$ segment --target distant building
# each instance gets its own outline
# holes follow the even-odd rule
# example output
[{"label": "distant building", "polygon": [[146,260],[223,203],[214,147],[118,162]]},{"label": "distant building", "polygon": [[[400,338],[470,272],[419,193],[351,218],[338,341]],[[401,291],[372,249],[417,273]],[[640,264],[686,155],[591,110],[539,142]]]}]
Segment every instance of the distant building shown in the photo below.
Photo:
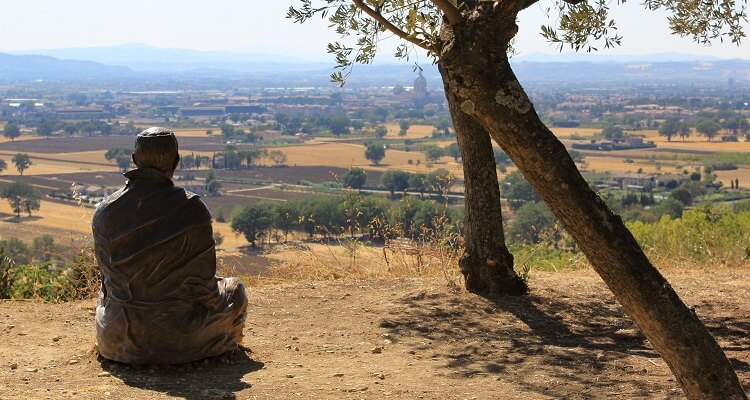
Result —
[{"label": "distant building", "polygon": [[656,186],[656,180],[654,175],[649,174],[629,173],[624,174],[617,174],[613,176],[613,181],[616,185],[618,187],[624,190],[649,190]]},{"label": "distant building", "polygon": [[421,69],[418,73],[418,77],[415,80],[413,84],[413,95],[416,97],[426,97],[428,93],[427,92],[427,82],[423,75]]},{"label": "distant building", "polygon": [[182,188],[187,191],[203,196],[207,192],[206,187],[205,181],[193,180],[181,180],[177,179],[179,180],[175,180],[175,186]]}]

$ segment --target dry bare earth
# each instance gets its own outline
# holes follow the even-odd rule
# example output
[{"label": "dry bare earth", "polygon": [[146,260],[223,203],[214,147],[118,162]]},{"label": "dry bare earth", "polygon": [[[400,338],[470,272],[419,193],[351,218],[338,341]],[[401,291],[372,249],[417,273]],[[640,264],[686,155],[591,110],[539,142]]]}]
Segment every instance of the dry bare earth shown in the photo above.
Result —
[{"label": "dry bare earth", "polygon": [[[207,398],[270,399],[306,398],[339,399],[423,398],[428,399],[677,399],[684,398],[667,367],[637,331],[599,279],[589,270],[556,274],[538,273],[533,276],[531,296],[490,301],[462,292],[452,292],[439,280],[401,280],[349,283],[312,283],[252,288],[245,342],[251,351],[181,367],[134,368],[98,360],[93,353],[92,301],[53,305],[22,302],[0,302],[0,399],[80,398],[85,399]],[[724,270],[712,272],[674,271],[668,274],[676,289],[709,327],[725,349],[746,388],[750,389],[750,283],[744,270]]]}]

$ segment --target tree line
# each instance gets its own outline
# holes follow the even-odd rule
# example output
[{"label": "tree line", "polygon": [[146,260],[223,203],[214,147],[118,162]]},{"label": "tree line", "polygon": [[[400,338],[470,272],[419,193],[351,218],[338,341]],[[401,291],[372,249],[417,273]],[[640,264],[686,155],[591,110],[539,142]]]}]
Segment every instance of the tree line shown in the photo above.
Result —
[{"label": "tree line", "polygon": [[424,200],[409,196],[401,199],[395,204],[383,198],[361,195],[357,193],[349,193],[342,196],[325,196],[281,202],[260,202],[256,204],[239,208],[232,212],[231,227],[233,231],[242,234],[254,248],[259,241],[269,240],[286,241],[292,232],[304,233],[311,240],[316,234],[326,238],[348,235],[364,235],[372,240],[381,240],[395,236],[417,238],[460,229],[463,211],[449,208],[433,200]]}]

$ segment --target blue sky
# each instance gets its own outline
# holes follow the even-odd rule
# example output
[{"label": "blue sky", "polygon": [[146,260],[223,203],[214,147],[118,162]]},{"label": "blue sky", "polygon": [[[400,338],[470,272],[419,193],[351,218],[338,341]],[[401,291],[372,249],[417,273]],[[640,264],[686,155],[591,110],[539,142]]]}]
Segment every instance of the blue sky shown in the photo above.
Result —
[{"label": "blue sky", "polygon": [[[284,18],[288,6],[297,2],[292,0],[213,0],[209,1],[143,0],[116,1],[108,0],[0,0],[0,51],[18,51],[50,48],[107,46],[128,43],[142,43],[161,47],[184,48],[203,50],[224,50],[270,54],[295,55],[300,58],[330,61],[324,50],[326,44],[338,37],[320,20],[304,25],[297,25]],[[664,15],[647,11],[636,0],[619,5],[613,0],[613,9],[624,38],[623,45],[619,49],[603,51],[604,54],[643,54],[659,52],[683,52],[731,58],[750,58],[750,38],[741,47],[719,43],[706,47],[695,44],[688,38],[680,38],[669,34],[667,22]],[[542,0],[521,14],[517,48],[522,55],[539,52],[553,54],[557,51],[539,36],[539,27],[550,22],[544,15],[543,9],[552,4],[552,0]],[[389,51],[393,44],[386,44],[384,49]]]}]

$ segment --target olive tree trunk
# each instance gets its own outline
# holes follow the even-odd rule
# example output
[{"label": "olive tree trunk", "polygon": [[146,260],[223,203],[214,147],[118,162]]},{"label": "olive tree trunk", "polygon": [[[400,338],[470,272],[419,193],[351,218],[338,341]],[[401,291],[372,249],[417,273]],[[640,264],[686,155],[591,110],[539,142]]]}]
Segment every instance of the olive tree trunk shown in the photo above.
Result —
[{"label": "olive tree trunk", "polygon": [[459,268],[464,277],[466,289],[474,293],[492,296],[501,294],[518,295],[528,292],[526,284],[514,271],[513,257],[506,247],[502,222],[501,201],[495,160],[490,135],[473,117],[461,112],[459,103],[455,95],[446,89],[446,95],[452,118],[462,159],[465,187],[464,251],[459,261]]},{"label": "olive tree trunk", "polygon": [[688,309],[669,284],[652,265],[620,218],[613,214],[582,177],[563,145],[541,121],[512,70],[507,57],[507,44],[517,31],[515,13],[464,11],[467,18],[456,30],[445,26],[441,33],[442,50],[440,62],[447,91],[458,100],[461,112],[474,117],[477,121],[505,151],[573,237],[594,268],[671,369],[689,399],[747,399],[730,363],[715,340],[693,312]]}]

